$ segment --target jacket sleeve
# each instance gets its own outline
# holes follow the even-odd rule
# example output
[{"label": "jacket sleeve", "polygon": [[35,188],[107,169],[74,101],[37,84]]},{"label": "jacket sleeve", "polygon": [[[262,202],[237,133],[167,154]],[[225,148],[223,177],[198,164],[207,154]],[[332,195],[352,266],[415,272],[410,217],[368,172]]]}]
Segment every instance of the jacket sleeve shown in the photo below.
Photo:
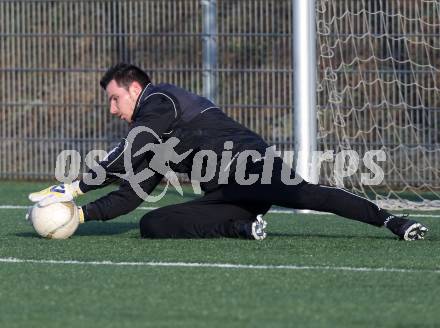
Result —
[{"label": "jacket sleeve", "polygon": [[[120,185],[119,189],[109,193],[95,201],[82,206],[85,221],[98,220],[106,221],[128,213],[132,211],[140,205],[144,201],[137,194],[130,185],[128,181],[123,181]],[[158,184],[159,184],[163,177],[162,175],[156,173],[156,174],[139,184],[145,193],[150,194]]]},{"label": "jacket sleeve", "polygon": [[[80,181],[79,187],[83,193],[96,189],[101,188],[127,173],[127,169],[131,172],[135,171],[144,158],[146,154],[134,155],[144,146],[150,144],[158,143],[162,134],[169,131],[173,123],[177,117],[177,109],[173,100],[164,94],[154,94],[139,104],[139,108],[137,108],[134,119],[126,136],[121,141],[98,165],[99,167],[93,168],[88,172],[95,178],[99,171],[105,172],[105,180],[99,184],[87,184],[84,179]],[[132,167],[127,168],[127,164]]]}]

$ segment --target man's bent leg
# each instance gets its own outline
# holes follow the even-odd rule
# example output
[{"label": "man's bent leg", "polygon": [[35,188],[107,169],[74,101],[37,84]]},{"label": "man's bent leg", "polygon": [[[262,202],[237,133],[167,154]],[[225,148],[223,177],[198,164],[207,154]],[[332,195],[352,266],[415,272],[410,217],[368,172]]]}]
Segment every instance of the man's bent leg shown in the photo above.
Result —
[{"label": "man's bent leg", "polygon": [[144,215],[140,222],[140,230],[142,238],[213,238],[220,237],[243,238],[250,238],[248,229],[256,217],[256,213],[244,207],[233,204],[216,204],[193,201],[185,203],[168,206],[152,211]]}]

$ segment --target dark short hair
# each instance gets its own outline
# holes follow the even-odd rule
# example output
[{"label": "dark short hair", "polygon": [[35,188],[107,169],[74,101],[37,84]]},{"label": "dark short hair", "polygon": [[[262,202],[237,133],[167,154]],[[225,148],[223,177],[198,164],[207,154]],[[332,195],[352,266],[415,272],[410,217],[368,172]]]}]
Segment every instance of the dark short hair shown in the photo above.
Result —
[{"label": "dark short hair", "polygon": [[109,83],[114,79],[118,85],[127,89],[135,81],[137,82],[144,88],[147,84],[151,82],[150,78],[147,73],[138,67],[130,64],[124,63],[118,63],[108,69],[101,79],[100,82],[101,87],[105,90]]}]

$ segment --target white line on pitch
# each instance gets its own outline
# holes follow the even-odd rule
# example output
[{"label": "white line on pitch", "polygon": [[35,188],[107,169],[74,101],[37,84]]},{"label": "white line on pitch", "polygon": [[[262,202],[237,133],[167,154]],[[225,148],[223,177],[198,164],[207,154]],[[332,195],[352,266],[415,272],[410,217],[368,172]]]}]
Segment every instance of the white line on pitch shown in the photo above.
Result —
[{"label": "white line on pitch", "polygon": [[[267,212],[269,213],[284,214],[298,214],[295,210],[283,209],[274,209]],[[30,206],[12,205],[0,205],[0,209],[28,209],[29,207]],[[415,217],[440,218],[440,214],[412,214],[411,212],[410,216]],[[334,215],[334,214],[326,212],[320,212],[308,210],[304,212],[300,212],[300,214],[326,215]],[[158,208],[159,207],[139,207],[135,209],[138,210],[154,210]]]},{"label": "white line on pitch", "polygon": [[26,209],[30,207],[31,206],[25,206],[9,205],[0,205],[0,209]]},{"label": "white line on pitch", "polygon": [[0,258],[0,263],[23,263],[42,264],[65,265],[78,265],[101,266],[132,266],[137,267],[141,266],[154,267],[179,267],[202,268],[242,269],[267,270],[265,269],[282,270],[303,270],[326,271],[340,271],[363,272],[383,272],[406,273],[432,273],[439,274],[440,270],[418,269],[383,268],[354,267],[334,266],[312,266],[290,265],[251,265],[239,264],[217,263],[204,263],[170,262],[123,262],[101,261],[82,261],[68,260],[64,261],[60,260],[37,260],[29,259],[7,258]]}]

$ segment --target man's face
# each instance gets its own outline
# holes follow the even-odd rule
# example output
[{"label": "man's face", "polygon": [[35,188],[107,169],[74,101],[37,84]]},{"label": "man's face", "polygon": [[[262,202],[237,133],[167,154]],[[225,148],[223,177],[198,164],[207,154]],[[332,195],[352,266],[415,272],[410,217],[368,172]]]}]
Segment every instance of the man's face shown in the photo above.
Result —
[{"label": "man's face", "polygon": [[107,85],[106,90],[108,98],[110,105],[110,113],[117,116],[121,119],[131,123],[132,117],[136,102],[142,90],[142,88],[138,82],[134,82],[129,86],[128,90],[122,86],[119,86],[115,80],[111,80],[111,82]]}]

